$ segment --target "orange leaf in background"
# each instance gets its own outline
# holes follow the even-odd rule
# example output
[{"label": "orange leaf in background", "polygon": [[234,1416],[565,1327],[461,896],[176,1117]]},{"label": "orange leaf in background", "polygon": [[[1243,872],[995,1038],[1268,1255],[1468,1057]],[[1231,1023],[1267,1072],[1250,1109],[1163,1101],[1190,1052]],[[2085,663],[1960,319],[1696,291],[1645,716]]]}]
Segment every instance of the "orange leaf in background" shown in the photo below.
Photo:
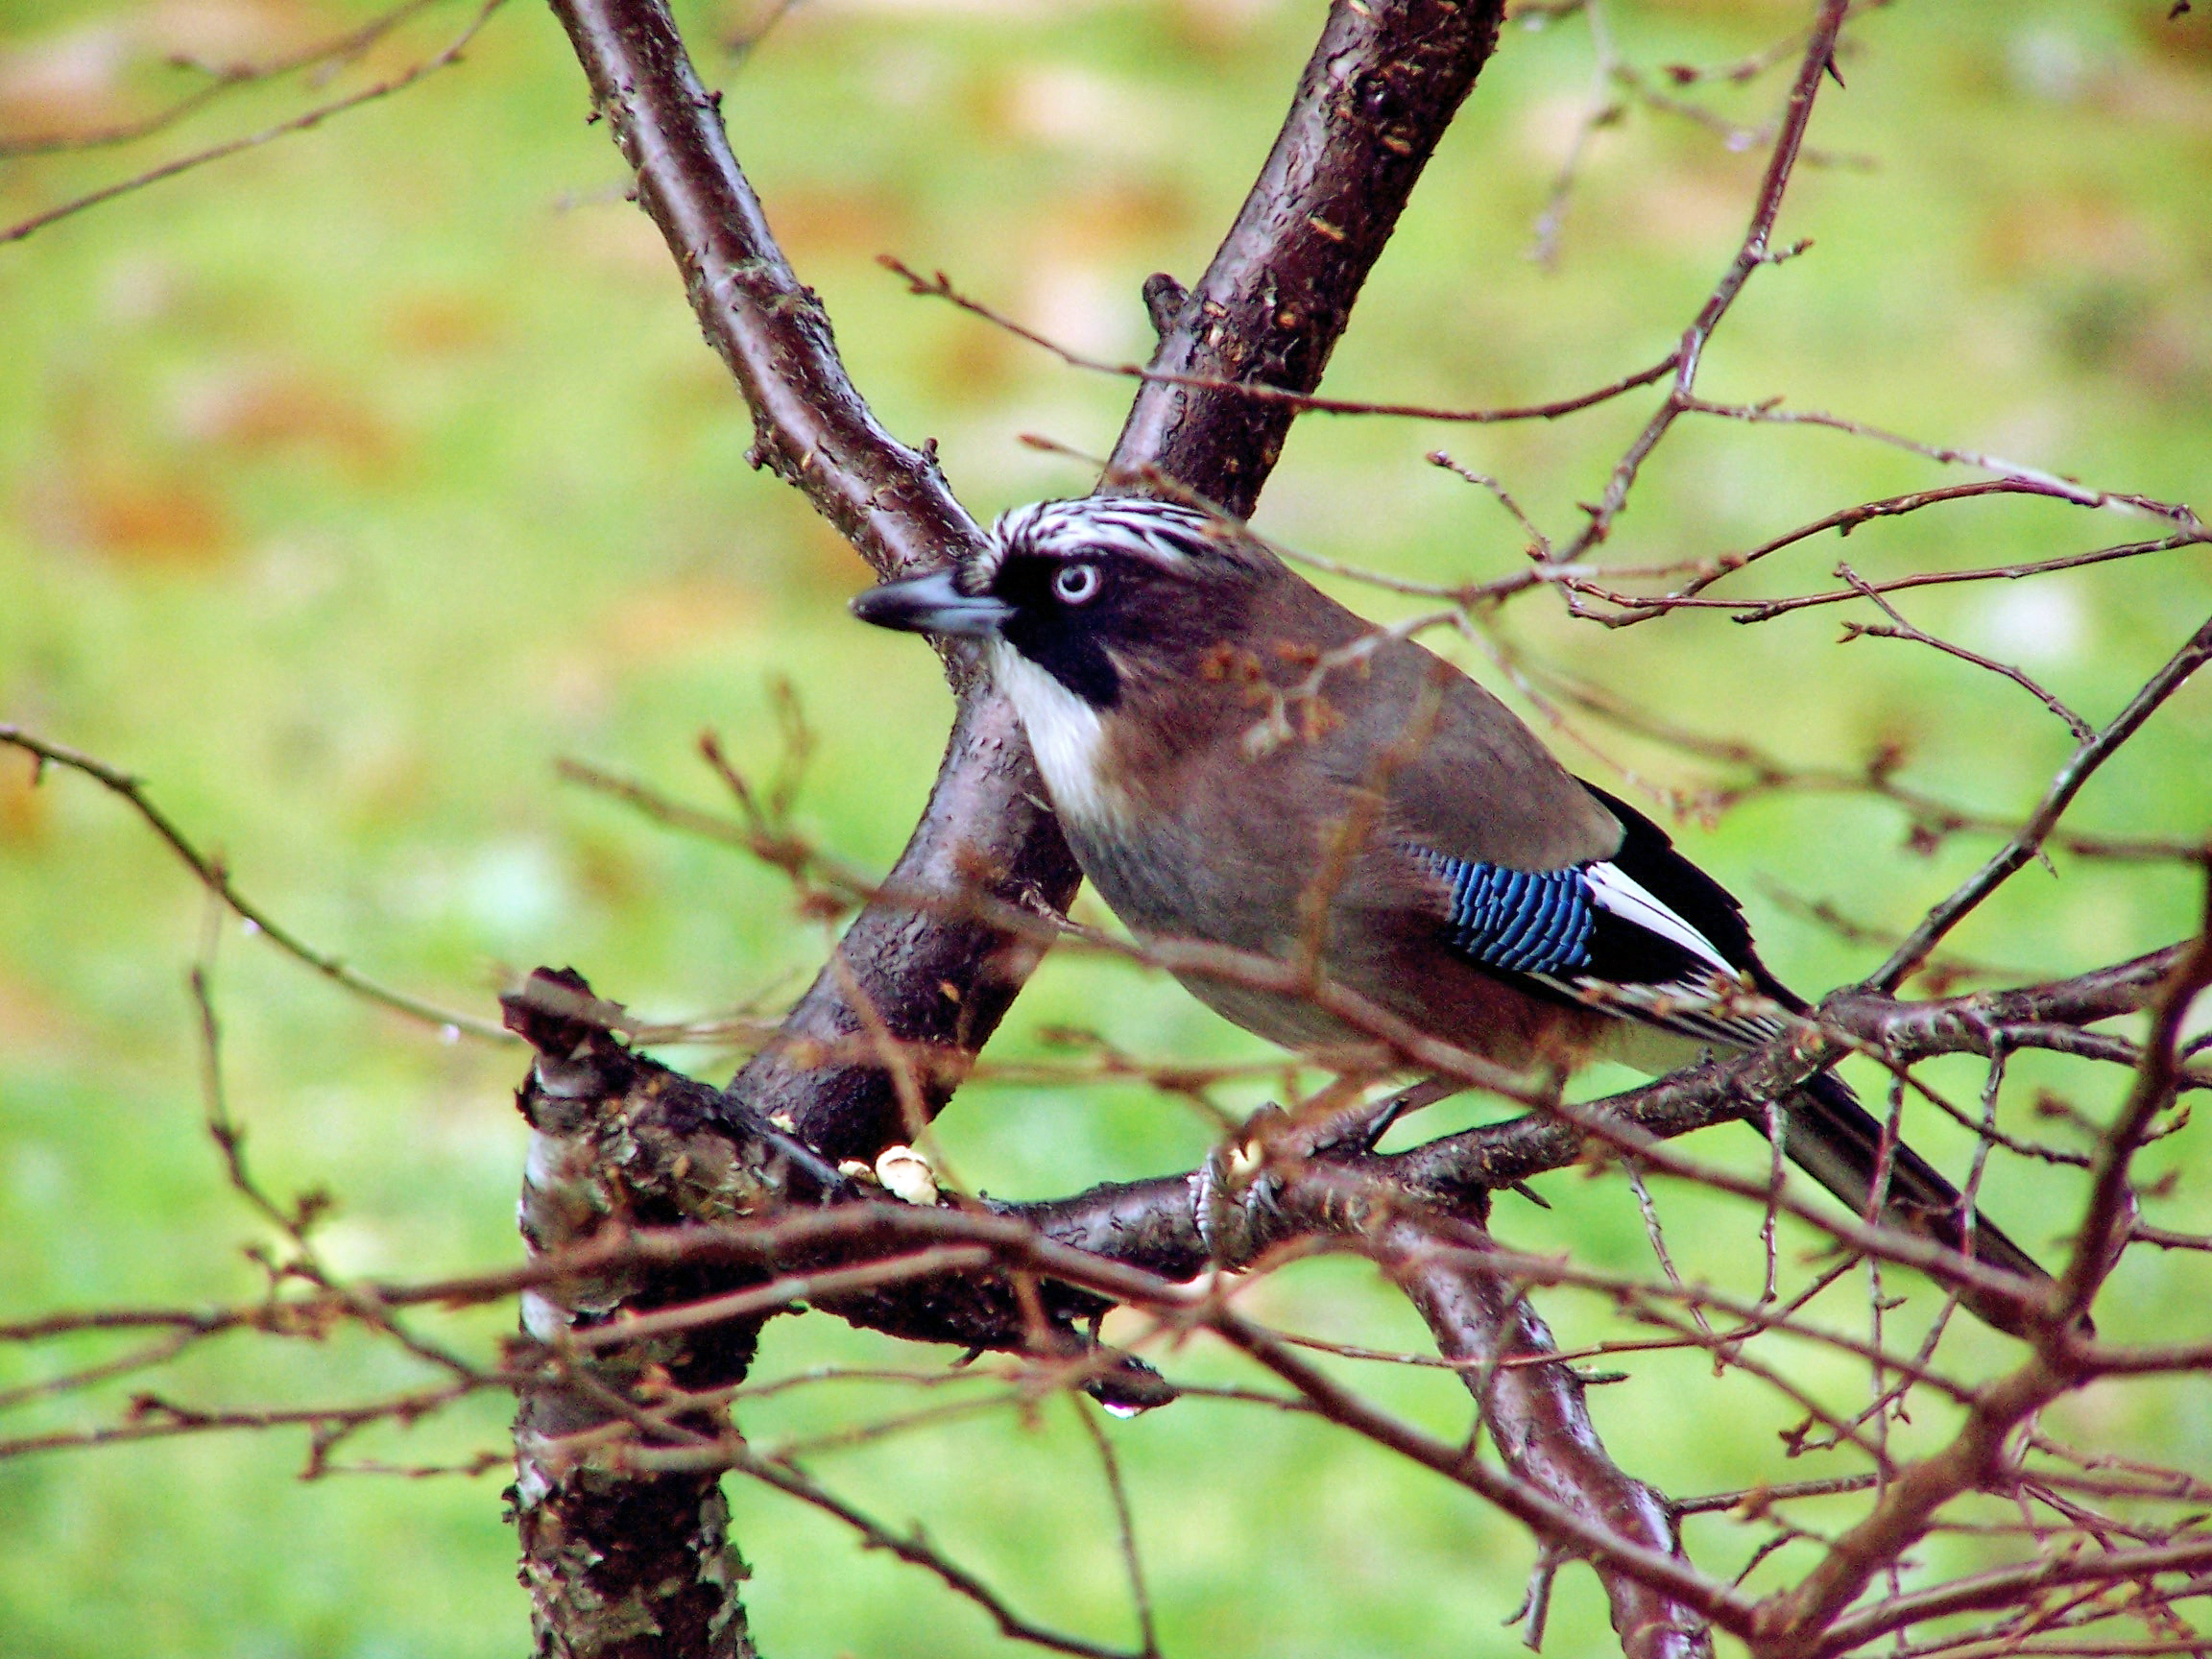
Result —
[{"label": "orange leaf in background", "polygon": [[911,204],[890,187],[854,188],[815,182],[805,188],[772,190],[764,196],[764,205],[780,242],[791,257],[814,262],[840,256],[869,260],[884,249],[904,245],[918,232]]},{"label": "orange leaf in background", "polygon": [[[41,1053],[57,1057],[87,1047],[91,1040],[84,1028],[60,1001],[22,980],[0,974],[0,1045],[24,1057]],[[13,1151],[18,1161],[25,1150],[19,1142]]]},{"label": "orange leaf in background", "polygon": [[606,617],[603,637],[620,659],[658,659],[691,652],[719,652],[757,624],[762,610],[761,597],[749,587],[724,577],[702,574],[637,586],[626,594]]},{"label": "orange leaf in background", "polygon": [[[344,26],[296,0],[164,0],[160,5],[63,27],[0,55],[0,133],[40,139],[91,133],[136,119],[206,83],[206,74],[275,63]],[[194,68],[171,67],[180,60]]]},{"label": "orange leaf in background", "polygon": [[350,24],[345,13],[291,0],[164,0],[141,12],[134,21],[146,51],[163,58],[184,57],[198,62],[222,66],[262,63],[289,56],[306,46],[343,32]]},{"label": "orange leaf in background", "polygon": [[47,795],[33,783],[35,774],[28,756],[12,754],[0,758],[0,845],[22,847],[36,844],[43,838],[47,815]]},{"label": "orange leaf in background", "polygon": [[498,317],[491,307],[470,295],[457,294],[422,294],[397,303],[384,319],[384,337],[402,352],[430,357],[459,356],[487,346],[494,338]]},{"label": "orange leaf in background", "polygon": [[61,484],[45,505],[60,539],[125,561],[203,567],[223,562],[238,542],[222,500],[204,483],[177,470],[129,471],[112,465],[88,466]]},{"label": "orange leaf in background", "polygon": [[58,33],[0,56],[0,133],[41,136],[91,131],[121,119],[128,110],[123,82],[134,49],[126,30],[112,23],[97,22]]},{"label": "orange leaf in background", "polygon": [[184,437],[252,456],[295,445],[324,449],[363,481],[386,474],[399,447],[388,424],[349,384],[332,377],[315,377],[291,365],[233,361],[196,379],[181,390],[177,400],[177,422]]}]

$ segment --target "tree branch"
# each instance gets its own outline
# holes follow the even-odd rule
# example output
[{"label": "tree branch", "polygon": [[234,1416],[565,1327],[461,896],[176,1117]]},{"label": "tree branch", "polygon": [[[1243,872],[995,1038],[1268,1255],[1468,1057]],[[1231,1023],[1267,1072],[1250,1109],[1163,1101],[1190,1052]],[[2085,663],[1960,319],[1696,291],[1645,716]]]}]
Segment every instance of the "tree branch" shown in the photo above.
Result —
[{"label": "tree branch", "polygon": [[1239,517],[1250,516],[1298,409],[1282,401],[1239,396],[1220,383],[1253,381],[1301,394],[1313,391],[1421,172],[1497,42],[1503,0],[1335,0],[1266,162],[1209,269],[1189,293],[1148,365],[1152,374],[1140,389],[1107,469],[1107,484],[1122,486],[1160,473]]},{"label": "tree branch", "polygon": [[2212,657],[2212,619],[2207,619],[2105,727],[2080,745],[2053,779],[2042,801],[2017,834],[1954,892],[1934,908],[1866,983],[1871,988],[1893,991],[1959,923],[2034,856],[2082,786],[2135,731]]},{"label": "tree branch", "polygon": [[[1606,1453],[1590,1419],[1581,1380],[1566,1362],[1527,1363],[1557,1351],[1551,1332],[1507,1277],[1469,1264],[1468,1254],[1489,1246],[1488,1233],[1464,1223],[1454,1228],[1455,1254],[1436,1252],[1419,1222],[1401,1217],[1381,1228],[1376,1239],[1379,1259],[1427,1320],[1445,1358],[1474,1364],[1460,1372],[1509,1471],[1605,1532],[1656,1556],[1672,1556],[1689,1569],[1669,1506],[1657,1491],[1621,1471]],[[1611,1558],[1599,1551],[1591,1560],[1605,1587],[1625,1659],[1689,1659],[1712,1653],[1712,1642],[1696,1607],[1642,1575],[1618,1572]],[[1571,1553],[1590,1553],[1570,1539],[1547,1535],[1545,1545]]]}]

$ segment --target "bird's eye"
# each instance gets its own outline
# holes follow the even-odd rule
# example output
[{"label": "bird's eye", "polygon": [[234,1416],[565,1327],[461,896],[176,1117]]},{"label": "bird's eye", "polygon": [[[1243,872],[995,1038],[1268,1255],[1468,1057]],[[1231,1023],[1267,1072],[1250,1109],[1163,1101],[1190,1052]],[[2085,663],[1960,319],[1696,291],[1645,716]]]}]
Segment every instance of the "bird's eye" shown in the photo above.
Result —
[{"label": "bird's eye", "polygon": [[1061,601],[1071,606],[1085,605],[1097,594],[1101,585],[1100,573],[1094,564],[1078,563],[1065,565],[1055,575],[1053,583],[1054,592]]}]

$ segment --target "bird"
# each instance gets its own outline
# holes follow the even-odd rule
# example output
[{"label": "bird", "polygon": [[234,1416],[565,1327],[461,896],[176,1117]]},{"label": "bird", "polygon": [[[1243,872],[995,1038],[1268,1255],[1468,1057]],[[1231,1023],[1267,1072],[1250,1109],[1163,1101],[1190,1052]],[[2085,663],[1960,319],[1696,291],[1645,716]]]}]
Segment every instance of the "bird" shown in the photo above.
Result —
[{"label": "bird", "polygon": [[[1241,522],[1195,504],[1125,494],[1098,494],[1015,507],[956,565],[864,590],[850,609],[882,628],[974,639],[1022,725],[1051,805],[1085,878],[1140,941],[1195,942],[1284,961],[1315,961],[1327,978],[1415,1028],[1524,1075],[1561,1077],[1590,1059],[1617,1059],[1653,1075],[1768,1042],[1809,1008],[1762,964],[1739,902],[1634,806],[1572,774],[1504,703],[1414,639],[1366,620],[1316,588]],[[1777,1105],[1783,1153],[1846,1205],[2026,1281],[2015,1298],[1962,1290],[1961,1303],[1993,1328],[2023,1335],[2051,1277],[1921,1155],[1891,1139],[1842,1080],[1823,1070]],[[1358,1035],[1308,997],[1190,967],[1176,977],[1229,1021],[1296,1051],[1330,1048]]]}]

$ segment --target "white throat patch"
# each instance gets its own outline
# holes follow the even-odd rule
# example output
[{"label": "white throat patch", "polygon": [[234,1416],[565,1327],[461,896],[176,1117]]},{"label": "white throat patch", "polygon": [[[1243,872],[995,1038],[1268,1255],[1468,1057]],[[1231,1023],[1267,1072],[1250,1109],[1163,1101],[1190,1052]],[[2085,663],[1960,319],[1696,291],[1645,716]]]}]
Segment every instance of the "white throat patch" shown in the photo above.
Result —
[{"label": "white throat patch", "polygon": [[1003,640],[995,640],[990,647],[991,671],[997,684],[1008,694],[1022,723],[1054,807],[1060,814],[1082,823],[1101,823],[1118,814],[1119,798],[1100,774],[1105,738],[1100,713],[1051,675]]}]

